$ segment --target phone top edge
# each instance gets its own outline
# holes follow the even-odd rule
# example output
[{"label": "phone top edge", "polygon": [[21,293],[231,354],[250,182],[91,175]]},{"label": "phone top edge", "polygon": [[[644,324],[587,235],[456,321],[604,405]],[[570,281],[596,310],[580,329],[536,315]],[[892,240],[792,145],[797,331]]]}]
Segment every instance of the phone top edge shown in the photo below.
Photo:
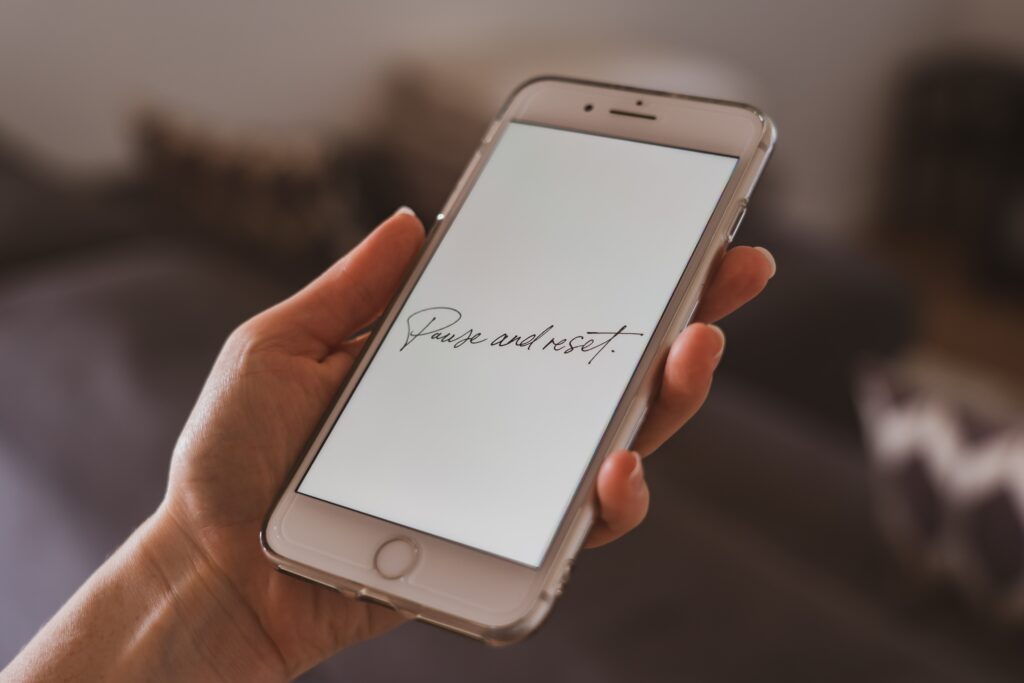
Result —
[{"label": "phone top edge", "polygon": [[764,111],[757,107],[744,102],[641,87],[625,85],[590,79],[551,74],[542,74],[527,79],[517,85],[501,106],[494,120],[501,120],[518,96],[529,87],[538,83],[549,82],[572,84],[618,91],[693,101],[702,103],[741,109],[753,115],[762,122],[764,129],[764,143],[767,149],[773,147],[777,139],[777,128],[772,120]]}]

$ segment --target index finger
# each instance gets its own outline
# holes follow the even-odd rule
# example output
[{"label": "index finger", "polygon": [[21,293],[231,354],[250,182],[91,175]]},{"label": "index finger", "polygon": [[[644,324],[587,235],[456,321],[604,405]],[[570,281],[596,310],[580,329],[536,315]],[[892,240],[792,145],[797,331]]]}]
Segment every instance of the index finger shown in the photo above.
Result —
[{"label": "index finger", "polygon": [[735,311],[760,293],[775,273],[776,265],[771,253],[761,247],[738,246],[731,249],[727,252],[706,290],[694,319],[699,322],[712,323]]}]

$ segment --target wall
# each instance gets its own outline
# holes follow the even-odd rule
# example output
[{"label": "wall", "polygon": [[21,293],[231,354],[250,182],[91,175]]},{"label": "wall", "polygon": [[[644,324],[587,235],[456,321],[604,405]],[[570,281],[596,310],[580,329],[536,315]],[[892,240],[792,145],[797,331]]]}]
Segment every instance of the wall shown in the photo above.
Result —
[{"label": "wall", "polygon": [[[314,132],[356,125],[377,95],[382,73],[391,65],[411,58],[426,66],[473,71],[476,80],[486,80],[493,65],[495,84],[510,88],[515,69],[498,68],[525,55],[581,52],[603,55],[606,64],[657,54],[662,64],[710,64],[736,75],[737,90],[773,115],[782,133],[773,172],[781,184],[780,209],[791,224],[825,234],[848,235],[861,223],[873,191],[873,171],[890,87],[903,61],[949,37],[949,22],[966,3],[928,0],[837,2],[727,0],[720,2],[521,2],[347,3],[319,0],[306,3],[112,0],[62,4],[23,0],[0,0],[0,130],[71,173],[120,169],[130,160],[124,122],[141,103],[157,102],[220,124]],[[676,82],[663,68],[654,85]],[[483,51],[492,57],[482,64],[472,57]]]}]

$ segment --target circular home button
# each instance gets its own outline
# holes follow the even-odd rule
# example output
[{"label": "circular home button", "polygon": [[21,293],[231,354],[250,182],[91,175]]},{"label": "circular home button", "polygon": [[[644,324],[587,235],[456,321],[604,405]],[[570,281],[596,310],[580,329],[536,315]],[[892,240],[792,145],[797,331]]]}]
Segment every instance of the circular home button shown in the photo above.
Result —
[{"label": "circular home button", "polygon": [[374,567],[382,577],[389,579],[397,579],[408,573],[416,564],[419,554],[419,549],[413,541],[405,537],[397,537],[383,543],[378,549],[374,557]]}]

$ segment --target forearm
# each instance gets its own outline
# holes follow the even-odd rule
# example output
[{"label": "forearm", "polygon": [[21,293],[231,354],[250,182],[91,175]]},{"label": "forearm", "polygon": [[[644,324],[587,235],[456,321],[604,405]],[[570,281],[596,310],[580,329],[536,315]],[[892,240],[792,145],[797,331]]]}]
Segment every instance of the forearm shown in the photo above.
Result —
[{"label": "forearm", "polygon": [[97,571],[12,662],[0,679],[23,681],[102,680],[197,681],[274,681],[286,679],[281,661],[258,622],[232,585],[202,558],[169,517],[158,513],[148,520]]}]

